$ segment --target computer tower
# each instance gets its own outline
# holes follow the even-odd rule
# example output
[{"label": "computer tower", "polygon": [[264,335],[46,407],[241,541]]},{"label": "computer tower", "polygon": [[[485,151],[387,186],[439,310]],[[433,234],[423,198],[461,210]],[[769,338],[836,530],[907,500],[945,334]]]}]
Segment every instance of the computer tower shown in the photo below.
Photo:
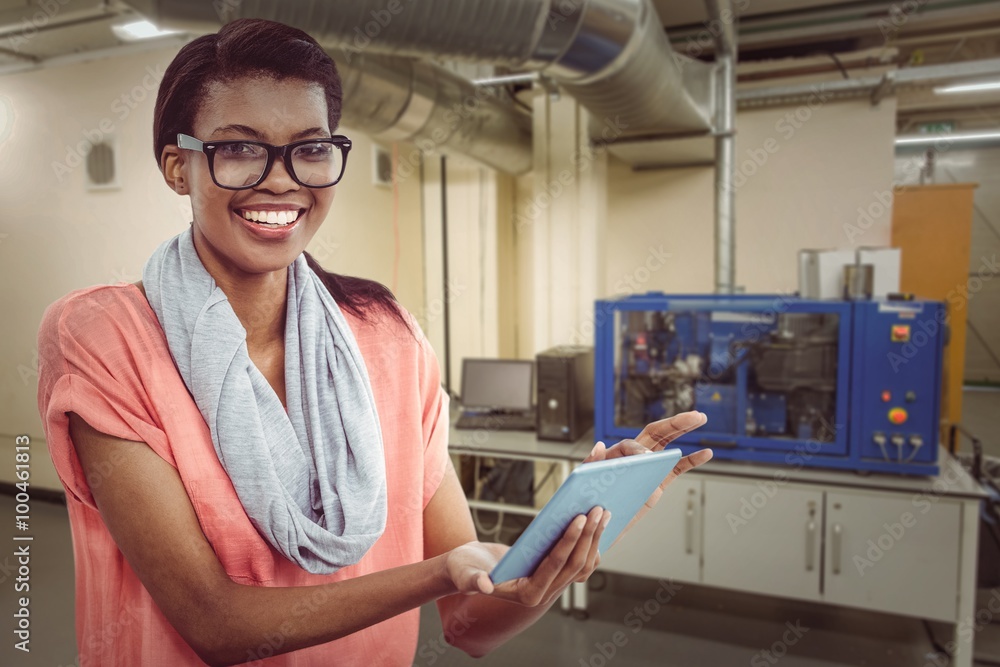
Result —
[{"label": "computer tower", "polygon": [[539,353],[536,358],[537,406],[537,419],[536,438],[544,440],[575,442],[593,426],[594,368],[594,350],[592,346],[562,345]]}]

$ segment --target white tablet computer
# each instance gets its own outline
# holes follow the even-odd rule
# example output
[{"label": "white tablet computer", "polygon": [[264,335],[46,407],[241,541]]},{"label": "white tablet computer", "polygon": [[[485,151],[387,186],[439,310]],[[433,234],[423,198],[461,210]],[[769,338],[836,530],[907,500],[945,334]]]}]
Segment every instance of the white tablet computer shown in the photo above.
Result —
[{"label": "white tablet computer", "polygon": [[489,575],[494,585],[516,578],[530,576],[559,539],[576,516],[587,513],[597,505],[612,513],[612,520],[605,529],[599,543],[599,553],[605,553],[654,491],[681,459],[681,450],[674,448],[648,454],[640,454],[581,464],[569,476],[502,558]]}]

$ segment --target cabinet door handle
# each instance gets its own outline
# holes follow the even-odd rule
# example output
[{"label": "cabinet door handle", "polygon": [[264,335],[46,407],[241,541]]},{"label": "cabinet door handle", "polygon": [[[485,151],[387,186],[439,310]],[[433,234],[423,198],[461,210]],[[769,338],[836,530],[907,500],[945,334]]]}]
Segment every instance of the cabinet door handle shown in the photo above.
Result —
[{"label": "cabinet door handle", "polygon": [[839,575],[841,570],[841,554],[842,528],[839,523],[835,523],[833,527],[832,544],[832,573],[835,575]]},{"label": "cabinet door handle", "polygon": [[692,501],[688,501],[685,521],[685,537],[686,553],[690,555],[694,553],[693,549],[694,533],[694,505]]},{"label": "cabinet door handle", "polygon": [[815,547],[816,525],[815,520],[810,519],[807,525],[806,550],[806,571],[813,572],[815,561]]}]

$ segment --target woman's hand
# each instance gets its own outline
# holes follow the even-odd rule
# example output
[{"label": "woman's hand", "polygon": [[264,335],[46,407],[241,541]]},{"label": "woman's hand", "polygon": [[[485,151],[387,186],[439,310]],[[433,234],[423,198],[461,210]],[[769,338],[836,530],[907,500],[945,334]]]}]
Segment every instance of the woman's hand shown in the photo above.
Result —
[{"label": "woman's hand", "polygon": [[[588,456],[584,459],[584,463],[624,456],[629,456],[662,450],[676,438],[707,423],[707,417],[702,413],[695,411],[689,411],[648,424],[635,439],[625,439],[608,449],[603,442],[598,442]],[[713,455],[712,449],[703,449],[682,458],[671,472],[651,495],[612,545],[616,544],[659,500],[667,486],[682,474],[709,461]]]},{"label": "woman's hand", "polygon": [[551,605],[572,582],[584,583],[599,564],[598,543],[612,515],[596,506],[587,514],[576,517],[531,576],[515,579],[494,586],[488,575],[510,547],[494,543],[470,542],[450,551],[446,564],[448,575],[460,593],[468,594],[481,593],[530,607]]}]

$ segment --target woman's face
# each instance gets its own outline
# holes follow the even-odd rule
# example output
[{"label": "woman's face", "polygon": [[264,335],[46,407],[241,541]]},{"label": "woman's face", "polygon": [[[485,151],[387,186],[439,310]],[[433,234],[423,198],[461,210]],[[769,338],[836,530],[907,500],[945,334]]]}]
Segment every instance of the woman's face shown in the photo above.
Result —
[{"label": "woman's face", "polygon": [[[286,269],[306,247],[326,217],[334,196],[334,187],[308,188],[293,181],[280,157],[276,158],[266,178],[254,188],[236,191],[222,188],[213,183],[205,153],[168,147],[163,175],[174,190],[191,196],[195,242],[203,261],[208,268],[217,267],[235,276],[245,273],[256,274]],[[241,78],[228,83],[214,82],[208,85],[205,99],[194,121],[193,136],[201,141],[224,140],[256,140],[279,146],[303,139],[329,137],[327,106],[323,88],[318,84],[297,79]],[[246,218],[272,212],[284,212],[286,219],[296,215],[295,221],[275,234]]]}]

